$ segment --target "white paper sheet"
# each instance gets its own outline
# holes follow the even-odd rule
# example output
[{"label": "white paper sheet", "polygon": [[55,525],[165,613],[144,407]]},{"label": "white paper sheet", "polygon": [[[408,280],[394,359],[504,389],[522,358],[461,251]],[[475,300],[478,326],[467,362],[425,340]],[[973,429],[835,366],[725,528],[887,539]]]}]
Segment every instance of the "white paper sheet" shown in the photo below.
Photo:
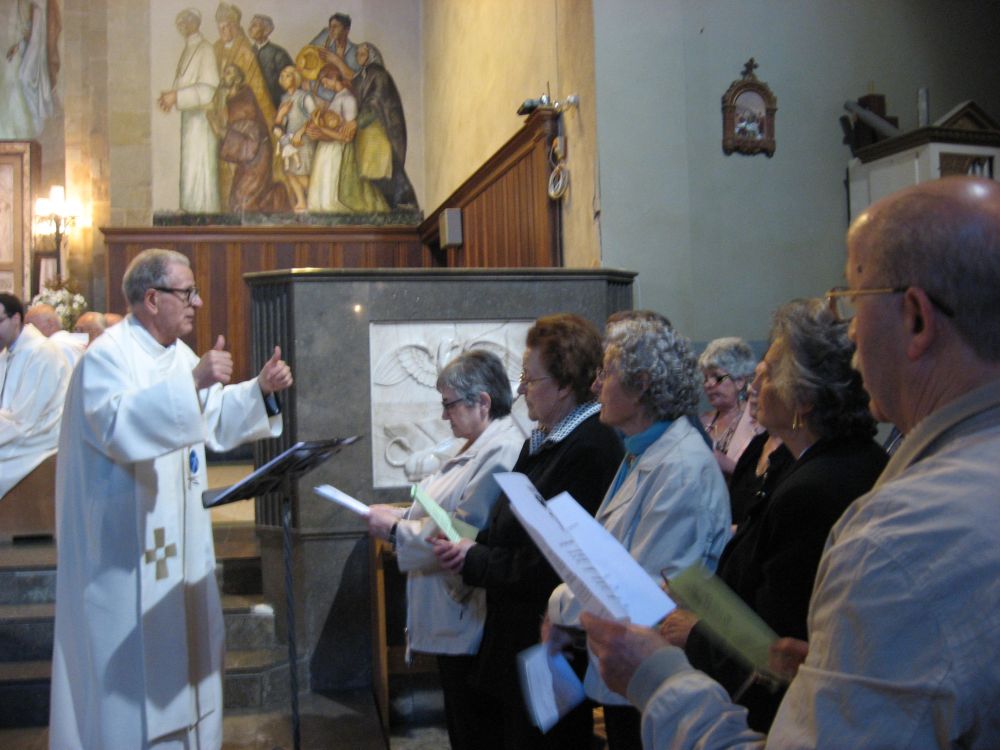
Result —
[{"label": "white paper sheet", "polygon": [[520,473],[506,472],[494,475],[510,501],[512,510],[559,576],[569,587],[584,610],[603,617],[617,620],[626,619],[639,625],[652,626],[676,607],[659,586],[609,532],[592,517],[567,493],[562,493],[546,503],[527,477]]},{"label": "white paper sheet", "polygon": [[549,654],[547,644],[536,644],[518,654],[518,668],[525,704],[534,724],[544,733],[557,723],[559,719],[583,701],[585,697],[583,685],[562,653]]},{"label": "white paper sheet", "polygon": [[329,484],[325,484],[314,487],[314,492],[318,495],[339,505],[363,517],[369,516],[369,510],[368,506]]}]

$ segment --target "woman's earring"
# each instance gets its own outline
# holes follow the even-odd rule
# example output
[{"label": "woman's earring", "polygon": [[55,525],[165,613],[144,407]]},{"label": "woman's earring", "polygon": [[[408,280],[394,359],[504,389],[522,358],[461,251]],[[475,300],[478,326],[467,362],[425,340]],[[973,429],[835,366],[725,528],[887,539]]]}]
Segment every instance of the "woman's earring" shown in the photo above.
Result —
[{"label": "woman's earring", "polygon": [[792,428],[794,431],[798,431],[802,425],[800,416],[798,412],[794,412],[792,423]]}]

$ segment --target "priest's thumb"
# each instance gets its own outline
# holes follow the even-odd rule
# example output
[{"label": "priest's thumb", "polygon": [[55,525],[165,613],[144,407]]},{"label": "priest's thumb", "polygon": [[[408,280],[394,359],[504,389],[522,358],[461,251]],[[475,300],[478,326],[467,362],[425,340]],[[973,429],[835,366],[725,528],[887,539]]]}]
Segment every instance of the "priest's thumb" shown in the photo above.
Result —
[{"label": "priest's thumb", "polygon": [[280,346],[275,345],[274,352],[272,356],[270,361],[275,364],[281,361],[281,351]]},{"label": "priest's thumb", "polygon": [[217,351],[223,351],[225,348],[225,336],[220,334],[217,339],[213,349]]}]

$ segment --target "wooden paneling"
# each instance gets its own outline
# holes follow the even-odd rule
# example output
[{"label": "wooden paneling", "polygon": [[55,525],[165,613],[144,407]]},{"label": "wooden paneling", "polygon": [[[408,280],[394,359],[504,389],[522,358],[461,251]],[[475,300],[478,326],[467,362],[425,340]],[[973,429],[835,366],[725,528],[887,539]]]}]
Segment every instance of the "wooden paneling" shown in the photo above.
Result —
[{"label": "wooden paneling", "polygon": [[243,280],[244,273],[291,268],[417,268],[437,265],[430,255],[423,250],[415,227],[329,227],[295,226],[291,227],[186,227],[102,228],[107,246],[105,279],[108,287],[108,311],[126,313],[125,304],[120,292],[122,277],[129,262],[142,250],[153,247],[176,250],[191,259],[197,285],[202,292],[204,305],[196,317],[195,330],[185,340],[199,355],[211,347],[220,333],[226,336],[227,346],[234,356],[234,379],[241,380],[254,376],[263,362],[251,362],[250,294]]},{"label": "wooden paneling", "polygon": [[[552,140],[558,134],[559,114],[551,110],[536,110],[526,121],[524,127],[434,211],[420,225],[420,236],[425,246],[448,267],[559,267],[562,263],[561,232],[561,215],[559,203],[548,198],[547,189],[550,172],[549,153]],[[458,208],[462,210],[463,247],[441,249],[438,227],[439,215],[446,208]]]}]

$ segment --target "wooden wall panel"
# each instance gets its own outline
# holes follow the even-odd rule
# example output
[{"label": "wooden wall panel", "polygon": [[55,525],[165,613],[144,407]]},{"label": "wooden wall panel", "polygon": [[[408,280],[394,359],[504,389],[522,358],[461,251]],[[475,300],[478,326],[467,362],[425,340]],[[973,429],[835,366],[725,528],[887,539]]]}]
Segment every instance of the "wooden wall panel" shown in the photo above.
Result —
[{"label": "wooden wall panel", "polygon": [[251,272],[289,268],[369,268],[430,267],[437,264],[422,247],[415,227],[328,227],[295,226],[291,227],[186,227],[102,228],[107,246],[105,275],[109,311],[127,312],[119,291],[126,266],[143,249],[158,247],[180,251],[192,262],[196,284],[202,292],[204,305],[195,318],[195,330],[184,340],[200,355],[212,346],[220,332],[227,337],[227,347],[234,356],[234,379],[241,380],[255,376],[263,362],[251,362],[251,324],[249,291],[242,276]]}]

